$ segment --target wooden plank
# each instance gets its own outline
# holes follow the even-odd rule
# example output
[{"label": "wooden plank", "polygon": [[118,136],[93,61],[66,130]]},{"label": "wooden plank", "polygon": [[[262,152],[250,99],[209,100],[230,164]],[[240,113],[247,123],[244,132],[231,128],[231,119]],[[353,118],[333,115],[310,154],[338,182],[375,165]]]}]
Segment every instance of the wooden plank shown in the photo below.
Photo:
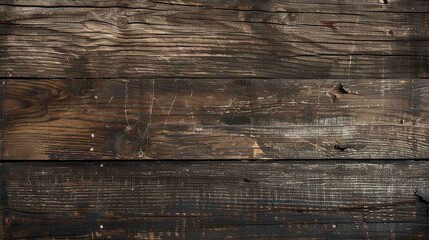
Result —
[{"label": "wooden plank", "polygon": [[115,158],[132,159],[161,158],[396,158],[429,157],[428,124],[429,83],[426,79],[398,80],[287,80],[283,79],[267,80],[172,79],[76,80],[21,80],[6,80],[4,95],[4,111],[7,124],[5,128],[3,159],[111,159]]},{"label": "wooden plank", "polygon": [[191,77],[234,78],[238,77],[307,79],[322,78],[334,79],[379,78],[416,78],[429,77],[428,67],[429,61],[428,39],[429,29],[429,4],[425,1],[396,0],[385,4],[377,0],[317,1],[304,0],[294,1],[266,1],[262,2],[248,1],[190,1],[185,4],[180,1],[94,1],[84,3],[65,1],[4,1],[0,6],[1,37],[0,77],[52,78],[123,78],[158,77]]},{"label": "wooden plank", "polygon": [[429,237],[428,205],[417,198],[415,192],[429,185],[429,162],[402,161],[398,162],[353,162],[327,161],[293,162],[270,163],[242,162],[106,162],[97,163],[74,162],[29,162],[25,164],[5,163],[0,164],[0,180],[1,186],[3,239],[178,239],[328,239],[425,239]]}]

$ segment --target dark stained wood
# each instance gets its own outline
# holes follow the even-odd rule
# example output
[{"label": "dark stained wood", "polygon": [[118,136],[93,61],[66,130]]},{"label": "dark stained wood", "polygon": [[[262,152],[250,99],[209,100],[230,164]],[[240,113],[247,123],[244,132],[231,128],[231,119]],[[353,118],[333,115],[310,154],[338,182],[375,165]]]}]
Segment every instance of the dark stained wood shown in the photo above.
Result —
[{"label": "dark stained wood", "polygon": [[416,191],[416,195],[421,198],[419,199],[424,202],[429,203],[429,186],[426,186],[426,187],[419,189]]},{"label": "dark stained wood", "polygon": [[0,0],[0,80],[5,84],[2,90],[1,159],[155,159],[192,158],[197,159],[258,158],[424,158],[429,156],[428,128],[429,32],[429,2],[414,0],[293,0],[250,1],[246,0],[181,1],[171,0],[124,1],[102,0],[79,1],[59,0]]},{"label": "dark stained wood", "polygon": [[266,163],[246,162],[131,162],[111,162],[50,162],[4,163],[0,165],[0,194],[2,201],[2,239],[291,239],[429,239],[429,219],[428,206],[415,195],[416,190],[429,185],[429,162],[400,161],[394,162],[369,162],[311,161]]},{"label": "dark stained wood", "polygon": [[407,160],[390,162],[348,161],[305,161],[301,159],[424,158],[429,157],[429,1],[417,0],[206,0],[95,0],[81,1],[59,0],[0,0],[0,160],[217,159],[266,159],[293,158],[302,160],[268,162],[228,161],[206,162],[184,161],[14,162],[0,163],[0,239],[312,239],[429,239],[429,162]]},{"label": "dark stained wood", "polygon": [[5,104],[4,98],[5,100],[4,91],[4,87],[5,81],[1,81],[0,79],[0,102],[1,100],[0,106],[1,110],[0,108],[0,159],[2,159],[2,155],[1,155],[3,148],[3,133],[5,126],[5,118],[4,116],[6,112],[5,109],[4,103]]},{"label": "dark stained wood", "polygon": [[0,2],[1,26],[0,45],[2,49],[0,76],[4,77],[69,78],[191,77],[231,78],[242,77],[265,78],[328,78],[332,79],[357,78],[410,78],[429,77],[428,20],[429,5],[428,1],[398,0],[385,4],[377,0],[316,1],[310,0],[289,1],[283,0],[273,0],[260,2],[243,0],[191,1],[184,2],[171,0],[157,1],[87,1],[83,2],[57,1],[4,1]]},{"label": "dark stained wood", "polygon": [[170,79],[144,80],[133,79],[119,80],[57,80],[8,80],[4,86],[4,99],[7,127],[5,132],[3,158],[8,159],[84,159],[122,158],[135,159],[158,158],[375,158],[393,157],[398,158],[421,157],[429,156],[428,123],[429,81],[424,79],[400,80],[286,80],[282,79],[268,80],[263,79],[251,80]]}]

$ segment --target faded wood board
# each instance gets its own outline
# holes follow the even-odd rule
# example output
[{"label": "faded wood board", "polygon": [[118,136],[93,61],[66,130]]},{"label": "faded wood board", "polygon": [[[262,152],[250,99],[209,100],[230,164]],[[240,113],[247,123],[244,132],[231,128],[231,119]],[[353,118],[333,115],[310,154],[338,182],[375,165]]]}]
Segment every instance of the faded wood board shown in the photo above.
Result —
[{"label": "faded wood board", "polygon": [[257,158],[423,158],[429,156],[428,141],[429,22],[429,2],[413,0],[344,0],[312,1],[308,0],[232,1],[219,0],[211,1],[126,1],[0,0],[0,77],[2,81],[1,159],[153,159],[192,158],[196,159]]},{"label": "faded wood board", "polygon": [[368,162],[310,161],[268,163],[242,162],[109,162],[71,162],[29,162],[25,164],[5,163],[0,165],[1,233],[4,239],[203,239],[405,239],[429,239],[429,221],[428,204],[419,199],[414,193],[429,185],[429,162],[402,161],[392,162]]}]

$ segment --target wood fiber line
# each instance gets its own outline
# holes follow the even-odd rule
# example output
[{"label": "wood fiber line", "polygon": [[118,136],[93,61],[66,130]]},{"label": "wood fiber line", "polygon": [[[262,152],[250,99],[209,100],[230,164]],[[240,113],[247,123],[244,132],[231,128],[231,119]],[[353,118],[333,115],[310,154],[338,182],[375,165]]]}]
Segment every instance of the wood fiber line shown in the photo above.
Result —
[{"label": "wood fiber line", "polygon": [[428,135],[428,110],[429,82],[424,79],[401,80],[397,79],[371,80],[326,80],[252,79],[248,80],[198,79],[147,79],[41,80],[18,79],[5,81],[4,89],[5,119],[7,123],[4,134],[3,159],[81,159],[216,158],[394,158],[427,157],[429,152]]},{"label": "wood fiber line", "polygon": [[143,239],[282,239],[286,238],[301,239],[427,239],[429,235],[428,206],[415,195],[416,190],[426,187],[429,182],[429,162],[404,161],[392,163],[310,161],[272,163],[236,162],[144,162],[39,163],[29,162],[25,164],[1,163],[2,197],[8,201],[2,206],[4,239]]}]

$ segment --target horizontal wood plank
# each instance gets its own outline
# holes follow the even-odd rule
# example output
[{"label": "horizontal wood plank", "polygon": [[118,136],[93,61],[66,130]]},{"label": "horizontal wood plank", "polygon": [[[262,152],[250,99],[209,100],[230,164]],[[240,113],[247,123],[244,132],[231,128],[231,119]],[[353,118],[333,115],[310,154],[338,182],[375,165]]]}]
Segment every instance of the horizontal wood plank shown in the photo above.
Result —
[{"label": "horizontal wood plank", "polygon": [[200,79],[136,79],[110,80],[106,79],[84,80],[6,80],[4,87],[5,126],[3,159],[88,159],[207,158],[396,158],[425,157],[429,155],[428,120],[429,82],[423,79],[401,80],[289,80],[282,79],[268,80],[264,79],[236,80]]},{"label": "horizontal wood plank", "polygon": [[429,78],[428,32],[429,28],[429,4],[425,1],[395,0],[385,4],[379,0],[357,1],[288,1],[189,1],[167,1],[88,1],[84,3],[65,1],[7,1],[0,5],[0,44],[2,52],[0,56],[0,77],[86,78],[173,77],[200,77],[223,78],[239,77],[307,79],[322,78],[337,79],[352,78]]},{"label": "horizontal wood plank", "polygon": [[429,162],[404,161],[392,163],[322,161],[324,162],[292,162],[271,163],[237,162],[106,162],[94,163],[76,162],[58,163],[28,162],[24,164],[4,163],[0,165],[1,226],[3,239],[210,239],[425,239],[429,237],[428,205],[416,196],[415,192],[429,186]]}]

